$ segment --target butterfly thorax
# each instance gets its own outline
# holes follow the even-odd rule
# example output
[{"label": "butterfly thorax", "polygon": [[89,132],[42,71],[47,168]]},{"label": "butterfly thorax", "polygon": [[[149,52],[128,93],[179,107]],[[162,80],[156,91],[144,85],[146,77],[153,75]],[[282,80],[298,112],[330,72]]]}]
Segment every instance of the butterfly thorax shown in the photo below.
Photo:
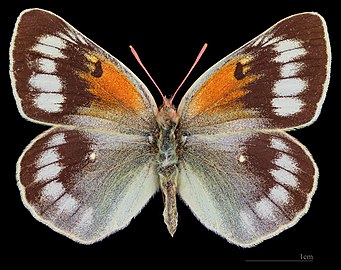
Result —
[{"label": "butterfly thorax", "polygon": [[163,216],[169,232],[173,236],[177,227],[177,219],[178,217],[176,205],[177,180],[178,176],[178,167],[177,169],[178,158],[176,154],[176,143],[175,130],[179,121],[179,117],[174,106],[167,99],[160,109],[156,117],[159,127],[159,135],[157,143],[158,149],[157,161],[158,163],[158,170],[160,185],[164,200],[164,209]]}]

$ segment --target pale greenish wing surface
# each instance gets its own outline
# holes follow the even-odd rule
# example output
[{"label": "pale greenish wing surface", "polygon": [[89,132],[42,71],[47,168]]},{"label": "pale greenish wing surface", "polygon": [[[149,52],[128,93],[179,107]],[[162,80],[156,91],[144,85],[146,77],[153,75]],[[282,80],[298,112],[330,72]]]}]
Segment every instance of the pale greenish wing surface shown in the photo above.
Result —
[{"label": "pale greenish wing surface", "polygon": [[308,209],[317,184],[318,170],[308,150],[294,138],[283,132],[264,133],[256,132],[252,133],[208,135],[198,135],[188,136],[186,141],[182,148],[179,163],[179,194],[202,224],[223,237],[231,243],[245,247],[251,247],[265,240],[294,225]]},{"label": "pale greenish wing surface", "polygon": [[134,135],[118,135],[112,136],[94,131],[69,129],[59,127],[55,127],[40,135],[28,145],[19,160],[17,166],[17,178],[23,202],[36,219],[58,232],[80,243],[89,244],[96,242],[115,232],[127,226],[130,222],[141,210],[158,189],[158,181],[155,166],[155,156],[146,137]]}]

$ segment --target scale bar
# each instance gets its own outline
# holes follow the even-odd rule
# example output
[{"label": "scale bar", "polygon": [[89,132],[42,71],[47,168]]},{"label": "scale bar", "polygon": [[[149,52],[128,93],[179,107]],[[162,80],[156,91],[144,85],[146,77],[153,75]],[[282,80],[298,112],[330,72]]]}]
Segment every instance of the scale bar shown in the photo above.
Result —
[{"label": "scale bar", "polygon": [[310,262],[310,263],[314,261],[311,259],[248,259],[244,261],[247,262],[306,262],[304,263]]}]

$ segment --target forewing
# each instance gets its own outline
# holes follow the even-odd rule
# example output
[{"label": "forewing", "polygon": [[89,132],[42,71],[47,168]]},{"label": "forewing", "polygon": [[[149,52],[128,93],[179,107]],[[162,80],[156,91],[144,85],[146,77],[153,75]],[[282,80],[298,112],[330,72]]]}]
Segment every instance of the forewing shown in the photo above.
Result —
[{"label": "forewing", "polygon": [[17,104],[22,116],[30,120],[51,124],[58,124],[100,128],[107,130],[138,134],[145,132],[156,125],[155,118],[157,107],[153,98],[143,83],[126,67],[120,62],[55,14],[39,9],[30,9],[22,12],[17,20],[12,39],[10,51],[10,72],[14,94]]},{"label": "forewing", "polygon": [[98,241],[128,225],[132,218],[136,216],[156,191],[158,187],[154,155],[145,137],[128,135],[112,136],[93,131],[77,130],[61,128],[52,128],[31,142],[20,158],[17,165],[17,178],[23,201],[35,218],[53,229],[77,242],[88,244]]},{"label": "forewing", "polygon": [[202,135],[188,136],[187,140],[181,151],[181,156],[179,166],[179,194],[203,225],[220,235],[230,242],[245,247],[251,247],[265,240],[294,225],[307,211],[317,184],[318,170],[310,154],[305,147],[292,137],[283,132],[275,132],[271,133],[254,133],[232,134],[221,136],[206,136]]},{"label": "forewing", "polygon": [[326,25],[324,19],[316,13],[302,13],[284,19],[213,66],[199,78],[187,92],[179,105],[179,113],[181,117],[181,126],[185,131],[191,129],[192,133],[202,133],[207,132],[244,130],[287,129],[308,125],[317,118],[324,100],[329,80],[331,57],[329,41]]}]

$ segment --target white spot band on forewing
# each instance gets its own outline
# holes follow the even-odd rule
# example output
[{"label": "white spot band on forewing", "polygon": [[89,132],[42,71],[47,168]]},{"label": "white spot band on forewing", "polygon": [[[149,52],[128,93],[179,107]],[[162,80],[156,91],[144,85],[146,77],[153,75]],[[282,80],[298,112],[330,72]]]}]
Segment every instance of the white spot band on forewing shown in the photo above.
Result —
[{"label": "white spot band on forewing", "polygon": [[279,41],[281,37],[275,36],[273,36],[273,33],[269,33],[264,36],[263,37],[263,43],[262,47],[265,47],[275,43]]},{"label": "white spot band on forewing", "polygon": [[39,53],[46,57],[49,57],[54,59],[59,58],[64,58],[66,57],[62,52],[60,49],[42,44],[39,44],[39,43],[35,45],[31,50]]},{"label": "white spot band on forewing", "polygon": [[35,89],[42,92],[61,92],[63,87],[62,82],[59,78],[58,76],[49,74],[33,74],[29,80],[29,84]]},{"label": "white spot band on forewing", "polygon": [[273,87],[273,93],[277,96],[294,96],[299,94],[305,90],[307,85],[306,81],[300,78],[284,78],[286,79],[281,79],[275,82],[274,86]]},{"label": "white spot band on forewing", "polygon": [[75,40],[75,37],[73,33],[69,32],[67,33],[70,35],[68,35],[64,33],[60,32],[59,34],[58,32],[58,36],[63,39],[72,43],[77,44]]},{"label": "white spot band on forewing", "polygon": [[295,49],[300,48],[302,47],[302,43],[300,41],[292,39],[285,39],[280,41],[275,44],[273,49],[277,52],[280,52],[287,51]]},{"label": "white spot band on forewing", "polygon": [[282,97],[278,98],[273,98],[272,101],[272,105],[275,113],[279,116],[286,116],[293,115],[301,111],[302,106],[304,105],[302,101],[298,98],[294,97]]},{"label": "white spot band on forewing", "polygon": [[307,51],[303,48],[298,48],[292,50],[284,51],[278,54],[274,59],[275,62],[281,63],[285,63],[296,60],[301,57],[305,55],[306,55]]},{"label": "white spot band on forewing", "polygon": [[44,35],[38,39],[36,44],[33,46],[31,50],[39,53],[46,57],[52,58],[54,59],[59,58],[63,58],[67,57],[63,54],[62,49],[66,48],[66,41],[61,38],[57,36],[49,35]]},{"label": "white spot band on forewing", "polygon": [[280,68],[280,75],[282,78],[286,78],[291,77],[298,76],[301,70],[302,70],[303,64],[301,63],[293,62],[289,62],[291,63],[286,63],[281,65]]},{"label": "white spot band on forewing", "polygon": [[66,44],[64,40],[59,37],[52,35],[45,35],[39,38],[38,43],[49,46],[54,47],[60,49],[64,49],[66,46]]},{"label": "white spot band on forewing", "polygon": [[85,45],[89,44],[88,43],[85,37],[84,38],[82,34],[78,34],[77,37],[77,39]]},{"label": "white spot band on forewing", "polygon": [[42,58],[38,59],[38,65],[39,71],[43,72],[44,73],[55,73],[57,68],[57,65],[55,61],[51,59],[45,58]]},{"label": "white spot band on forewing", "polygon": [[64,96],[62,94],[56,93],[40,93],[35,97],[34,102],[35,106],[40,109],[45,111],[49,113],[54,113],[61,112],[62,110],[62,106],[65,100]]}]

